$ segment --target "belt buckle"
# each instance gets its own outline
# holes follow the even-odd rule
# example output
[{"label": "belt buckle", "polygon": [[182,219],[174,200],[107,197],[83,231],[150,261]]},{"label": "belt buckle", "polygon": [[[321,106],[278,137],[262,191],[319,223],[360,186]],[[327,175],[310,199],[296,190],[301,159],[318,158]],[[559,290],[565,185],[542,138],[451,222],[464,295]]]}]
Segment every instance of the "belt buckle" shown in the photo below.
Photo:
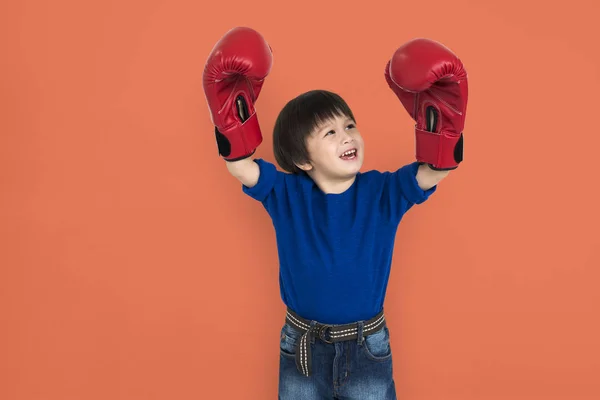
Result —
[{"label": "belt buckle", "polygon": [[334,343],[333,342],[326,339],[324,335],[327,328],[332,328],[332,326],[331,325],[327,325],[323,324],[319,329],[318,334],[320,339],[324,342],[330,344]]}]

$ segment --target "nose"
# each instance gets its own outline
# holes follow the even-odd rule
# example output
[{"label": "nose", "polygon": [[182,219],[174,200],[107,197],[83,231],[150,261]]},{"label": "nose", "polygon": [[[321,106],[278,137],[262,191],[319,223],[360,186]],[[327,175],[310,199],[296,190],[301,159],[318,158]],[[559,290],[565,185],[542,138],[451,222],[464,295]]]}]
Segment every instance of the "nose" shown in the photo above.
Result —
[{"label": "nose", "polygon": [[346,144],[354,141],[354,138],[350,135],[344,130],[343,143]]}]

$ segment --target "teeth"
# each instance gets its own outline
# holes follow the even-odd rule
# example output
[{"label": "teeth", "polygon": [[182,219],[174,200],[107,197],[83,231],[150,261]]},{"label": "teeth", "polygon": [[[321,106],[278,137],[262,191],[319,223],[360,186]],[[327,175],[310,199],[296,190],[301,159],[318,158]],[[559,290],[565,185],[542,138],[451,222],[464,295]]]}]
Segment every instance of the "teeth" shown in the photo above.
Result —
[{"label": "teeth", "polygon": [[342,156],[346,156],[354,154],[357,151],[353,149],[354,150],[350,150],[343,153]]}]

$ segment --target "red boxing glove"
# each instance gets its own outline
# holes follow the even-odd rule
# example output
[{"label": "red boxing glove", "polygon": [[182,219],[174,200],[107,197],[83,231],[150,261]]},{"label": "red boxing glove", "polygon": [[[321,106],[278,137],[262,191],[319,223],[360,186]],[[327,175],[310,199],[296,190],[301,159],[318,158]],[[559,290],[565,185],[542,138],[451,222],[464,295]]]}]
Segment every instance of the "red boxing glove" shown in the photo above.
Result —
[{"label": "red boxing glove", "polygon": [[465,120],[468,95],[467,73],[458,57],[442,44],[427,39],[419,38],[408,42],[396,50],[392,58],[386,65],[385,74],[386,81],[415,121],[416,149],[417,161],[427,163],[435,170],[451,170],[456,168],[463,159],[463,131]]},{"label": "red boxing glove", "polygon": [[211,114],[212,121],[215,126],[215,132],[219,155],[228,161],[240,160],[251,156],[262,141],[262,136],[255,108],[255,104],[263,85],[265,79],[271,70],[273,58],[271,48],[261,35],[253,29],[245,27],[238,27],[230,30],[216,43],[209,56],[203,72],[203,85],[206,98]]}]

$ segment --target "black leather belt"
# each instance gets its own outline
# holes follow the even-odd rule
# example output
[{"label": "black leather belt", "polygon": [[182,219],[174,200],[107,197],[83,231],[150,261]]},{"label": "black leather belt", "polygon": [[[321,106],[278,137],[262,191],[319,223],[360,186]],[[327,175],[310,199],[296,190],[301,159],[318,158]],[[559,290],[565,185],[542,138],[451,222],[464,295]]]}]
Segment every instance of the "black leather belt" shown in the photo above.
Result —
[{"label": "black leather belt", "polygon": [[[359,336],[359,323],[355,322],[347,324],[331,325],[305,319],[301,317],[288,307],[286,316],[286,320],[290,325],[303,334],[297,341],[295,359],[298,370],[307,377],[311,375],[312,371],[312,352],[311,345],[316,337],[322,341],[329,344],[349,340],[357,340]],[[367,321],[362,321],[362,335],[364,337],[377,332],[385,326],[385,322],[384,311],[383,310],[374,317]]]}]

